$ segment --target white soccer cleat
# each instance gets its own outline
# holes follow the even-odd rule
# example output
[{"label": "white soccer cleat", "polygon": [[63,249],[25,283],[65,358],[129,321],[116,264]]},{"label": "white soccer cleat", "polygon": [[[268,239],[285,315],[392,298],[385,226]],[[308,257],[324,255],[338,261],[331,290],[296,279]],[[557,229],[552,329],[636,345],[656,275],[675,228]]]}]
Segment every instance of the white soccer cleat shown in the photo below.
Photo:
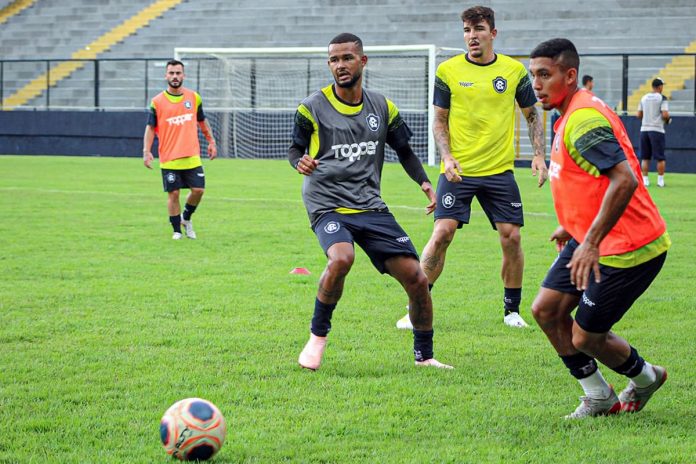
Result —
[{"label": "white soccer cleat", "polygon": [[423,361],[415,361],[415,365],[421,367],[433,367],[443,369],[454,369],[454,367],[453,366],[442,363],[433,358]]},{"label": "white soccer cleat", "polygon": [[622,411],[632,413],[641,411],[645,406],[655,392],[664,384],[667,379],[667,371],[664,367],[654,365],[653,368],[656,375],[656,381],[651,385],[644,388],[639,388],[630,380],[628,386],[620,393],[619,397]]},{"label": "white soccer cleat", "polygon": [[648,187],[650,184],[649,178],[647,176],[643,176],[643,183],[645,187]]},{"label": "white soccer cleat", "polygon": [[172,236],[172,239],[175,240],[180,240],[182,238],[182,234],[179,232],[174,232]]},{"label": "white soccer cleat", "polygon": [[320,337],[310,333],[310,337],[302,352],[300,354],[298,360],[299,365],[303,368],[311,370],[316,370],[320,367],[327,340],[327,337]]},{"label": "white soccer cleat", "polygon": [[658,178],[657,181],[657,186],[663,188],[661,187],[665,187],[665,183],[663,178]]},{"label": "white soccer cleat", "polygon": [[522,318],[518,312],[512,312],[504,316],[504,321],[505,325],[512,327],[519,328],[525,328],[529,326]]},{"label": "white soccer cleat", "polygon": [[181,223],[181,224],[184,228],[186,236],[190,239],[196,239],[197,237],[195,232],[193,228],[191,220],[185,221],[182,216]]},{"label": "white soccer cleat", "polygon": [[565,416],[565,419],[582,419],[588,417],[604,416],[617,414],[621,412],[621,402],[612,387],[609,396],[606,398],[594,398],[586,396],[580,397],[581,402],[574,412]]},{"label": "white soccer cleat", "polygon": [[396,325],[397,329],[408,330],[413,330],[413,326],[410,319],[408,312],[406,315],[397,321]]}]

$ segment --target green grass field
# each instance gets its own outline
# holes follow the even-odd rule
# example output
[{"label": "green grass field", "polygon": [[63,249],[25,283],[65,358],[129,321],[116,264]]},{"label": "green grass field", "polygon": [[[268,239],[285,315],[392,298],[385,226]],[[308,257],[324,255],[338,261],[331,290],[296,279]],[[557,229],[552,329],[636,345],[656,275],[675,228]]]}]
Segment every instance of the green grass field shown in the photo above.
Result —
[{"label": "green grass field", "polygon": [[[395,280],[377,273],[360,250],[335,315],[323,366],[317,373],[300,369],[295,361],[306,340],[318,279],[326,260],[309,226],[300,195],[301,178],[283,161],[217,160],[206,163],[208,192],[194,218],[199,240],[172,241],[159,170],[147,171],[139,159],[1,156],[0,257],[0,463],[169,463],[159,440],[159,420],[169,404],[194,395],[213,401],[228,419],[227,442],[215,459],[216,463],[343,462],[396,463],[696,463],[696,402],[694,254],[696,215],[695,175],[668,174],[666,189],[650,189],[667,222],[674,244],[661,275],[615,329],[651,361],[668,367],[669,380],[642,413],[570,422],[562,417],[576,408],[581,391],[538,328],[517,331],[502,324],[499,244],[497,238],[477,204],[470,224],[459,232],[449,250],[446,269],[434,289],[436,358],[456,366],[454,371],[414,368],[411,334],[394,328],[408,301]],[[528,169],[516,171],[527,213],[522,242],[526,258],[522,314],[532,324],[529,307],[556,251],[548,239],[556,224],[548,187],[538,189]],[[383,196],[420,251],[432,230],[432,218],[424,216],[425,197],[398,165],[384,166]],[[604,375],[620,391],[627,380],[605,368]],[[310,276],[288,274],[293,267],[308,267]]]}]

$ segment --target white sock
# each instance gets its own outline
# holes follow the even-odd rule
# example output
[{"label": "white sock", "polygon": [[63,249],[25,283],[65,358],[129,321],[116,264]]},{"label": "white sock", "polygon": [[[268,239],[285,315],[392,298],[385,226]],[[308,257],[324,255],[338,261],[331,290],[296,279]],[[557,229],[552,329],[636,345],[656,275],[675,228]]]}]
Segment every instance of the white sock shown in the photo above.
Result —
[{"label": "white sock", "polygon": [[640,373],[636,376],[631,379],[636,386],[640,388],[644,388],[649,386],[653,384],[657,380],[655,371],[652,365],[646,361],[645,362],[644,367]]},{"label": "white sock", "polygon": [[586,396],[594,398],[608,398],[611,392],[611,388],[602,375],[598,368],[592,375],[578,380],[584,391]]},{"label": "white sock", "polygon": [[644,185],[648,185],[649,183],[649,177],[647,176],[643,176],[643,179]]},{"label": "white sock", "polygon": [[662,175],[658,175],[657,180],[658,183],[663,183],[664,181],[664,176]]}]

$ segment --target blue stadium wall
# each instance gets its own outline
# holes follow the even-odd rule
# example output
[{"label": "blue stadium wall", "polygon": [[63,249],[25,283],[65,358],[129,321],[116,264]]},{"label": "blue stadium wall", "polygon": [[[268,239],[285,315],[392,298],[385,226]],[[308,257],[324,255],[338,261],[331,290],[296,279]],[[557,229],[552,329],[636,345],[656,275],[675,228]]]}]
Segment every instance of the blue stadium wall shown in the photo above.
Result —
[{"label": "blue stadium wall", "polygon": [[[147,117],[146,111],[111,112],[99,111],[89,112],[50,111],[0,111],[0,154],[55,155],[130,157],[140,157],[142,152],[142,139]],[[696,173],[696,117],[674,117],[672,124],[667,127],[666,146],[669,172]],[[230,156],[248,156],[252,153],[269,153],[277,157],[279,153],[270,153],[271,140],[266,140],[238,141],[238,147],[248,146],[244,153],[229,153]],[[622,117],[636,149],[639,145],[640,121],[634,117]],[[280,143],[289,143],[292,124],[292,113],[286,116],[287,121],[278,121],[278,113],[274,113],[271,118],[287,127],[287,137]],[[424,147],[415,147],[417,152],[422,152]],[[212,119],[220,115],[208,114]],[[253,117],[258,120],[258,111]],[[268,152],[262,145],[268,145]],[[522,161],[521,165],[528,164]]]}]

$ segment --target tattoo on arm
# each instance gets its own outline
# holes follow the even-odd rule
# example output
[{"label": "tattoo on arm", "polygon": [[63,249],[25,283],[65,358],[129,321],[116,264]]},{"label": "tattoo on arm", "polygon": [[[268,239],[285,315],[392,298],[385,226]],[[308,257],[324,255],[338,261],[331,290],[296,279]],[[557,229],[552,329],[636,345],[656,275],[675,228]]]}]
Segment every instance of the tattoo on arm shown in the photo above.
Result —
[{"label": "tattoo on arm", "polygon": [[435,117],[433,127],[433,133],[436,145],[441,155],[446,154],[450,154],[450,143],[448,117],[448,111],[442,110],[435,110]]},{"label": "tattoo on arm", "polygon": [[543,126],[542,119],[537,111],[536,107],[532,106],[525,115],[527,121],[529,138],[534,150],[534,154],[540,156],[545,156],[545,146],[543,132]]}]

